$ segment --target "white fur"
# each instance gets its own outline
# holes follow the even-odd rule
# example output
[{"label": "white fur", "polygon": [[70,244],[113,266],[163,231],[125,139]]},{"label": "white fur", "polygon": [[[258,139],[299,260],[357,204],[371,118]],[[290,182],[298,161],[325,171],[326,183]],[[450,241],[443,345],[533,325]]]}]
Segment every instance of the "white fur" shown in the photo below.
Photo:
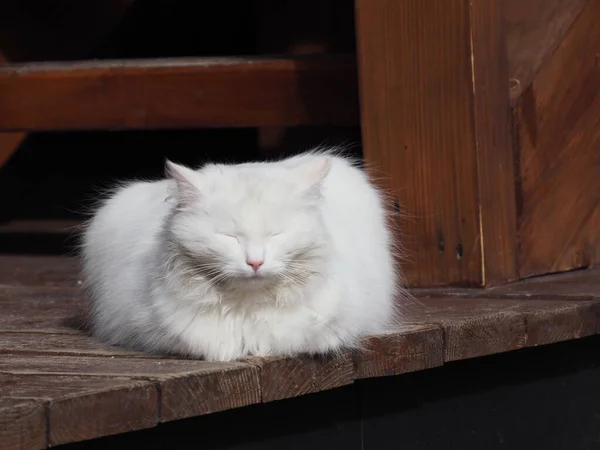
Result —
[{"label": "white fur", "polygon": [[[331,353],[356,345],[361,335],[385,333],[395,318],[394,299],[399,294],[392,249],[392,238],[387,226],[383,199],[362,171],[346,159],[332,154],[311,152],[277,162],[230,165],[209,164],[196,171],[168,162],[169,179],[153,182],[135,182],[120,188],[97,212],[85,230],[83,246],[84,278],[92,298],[92,332],[104,341],[148,351],[204,357],[208,360],[231,360],[249,355],[283,355]],[[265,259],[256,276],[245,258]]]}]

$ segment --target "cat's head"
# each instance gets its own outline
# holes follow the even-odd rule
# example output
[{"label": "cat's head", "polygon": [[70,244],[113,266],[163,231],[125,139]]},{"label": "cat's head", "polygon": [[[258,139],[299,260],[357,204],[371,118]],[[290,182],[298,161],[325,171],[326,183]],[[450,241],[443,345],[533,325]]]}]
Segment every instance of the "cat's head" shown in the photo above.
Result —
[{"label": "cat's head", "polygon": [[223,282],[274,283],[302,283],[307,276],[318,271],[325,255],[328,239],[321,218],[321,187],[331,167],[331,159],[326,156],[314,156],[292,163],[288,162],[233,165],[209,165],[197,171],[167,161],[167,174],[175,182],[176,190],[174,194],[177,203],[168,230],[171,238],[199,272],[215,281]]}]

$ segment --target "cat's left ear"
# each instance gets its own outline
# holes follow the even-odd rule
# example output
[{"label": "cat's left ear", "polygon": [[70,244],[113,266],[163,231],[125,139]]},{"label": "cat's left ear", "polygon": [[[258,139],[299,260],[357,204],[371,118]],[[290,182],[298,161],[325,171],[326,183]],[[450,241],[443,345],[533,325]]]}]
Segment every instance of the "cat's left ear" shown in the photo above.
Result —
[{"label": "cat's left ear", "polygon": [[301,164],[294,169],[300,177],[302,190],[309,194],[318,194],[322,183],[327,176],[331,168],[331,158],[326,156],[319,156]]},{"label": "cat's left ear", "polygon": [[176,182],[177,188],[178,199],[185,203],[199,199],[201,195],[200,182],[200,175],[194,170],[167,160],[166,163],[166,175]]}]

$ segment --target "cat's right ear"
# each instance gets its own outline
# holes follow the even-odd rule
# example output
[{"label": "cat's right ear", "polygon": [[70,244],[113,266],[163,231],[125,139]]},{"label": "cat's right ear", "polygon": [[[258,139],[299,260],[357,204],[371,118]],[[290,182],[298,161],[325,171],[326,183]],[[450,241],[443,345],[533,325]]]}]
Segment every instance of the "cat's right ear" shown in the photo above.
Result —
[{"label": "cat's right ear", "polygon": [[186,203],[194,201],[199,199],[201,195],[199,174],[194,170],[167,160],[166,163],[166,175],[176,182],[177,190],[177,196],[180,202]]}]

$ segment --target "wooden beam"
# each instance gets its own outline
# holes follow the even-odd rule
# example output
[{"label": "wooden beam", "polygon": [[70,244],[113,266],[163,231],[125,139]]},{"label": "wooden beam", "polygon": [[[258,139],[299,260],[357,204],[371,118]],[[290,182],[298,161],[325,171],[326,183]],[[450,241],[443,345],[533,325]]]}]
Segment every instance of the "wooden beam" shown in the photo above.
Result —
[{"label": "wooden beam", "polygon": [[103,129],[135,129],[203,127],[246,127],[320,124],[325,125],[350,125],[358,122],[355,58],[343,56],[276,58],[235,58],[140,60],[42,64],[8,65],[0,69],[0,130],[17,131]]},{"label": "wooden beam", "polygon": [[509,129],[508,73],[501,0],[403,0],[357,0],[356,11],[363,145],[366,163],[374,169],[383,186],[390,190],[399,204],[400,213],[397,222],[408,262],[404,266],[409,283],[414,286],[455,285],[482,285],[508,281],[516,277],[515,256],[515,221],[513,159]]}]

